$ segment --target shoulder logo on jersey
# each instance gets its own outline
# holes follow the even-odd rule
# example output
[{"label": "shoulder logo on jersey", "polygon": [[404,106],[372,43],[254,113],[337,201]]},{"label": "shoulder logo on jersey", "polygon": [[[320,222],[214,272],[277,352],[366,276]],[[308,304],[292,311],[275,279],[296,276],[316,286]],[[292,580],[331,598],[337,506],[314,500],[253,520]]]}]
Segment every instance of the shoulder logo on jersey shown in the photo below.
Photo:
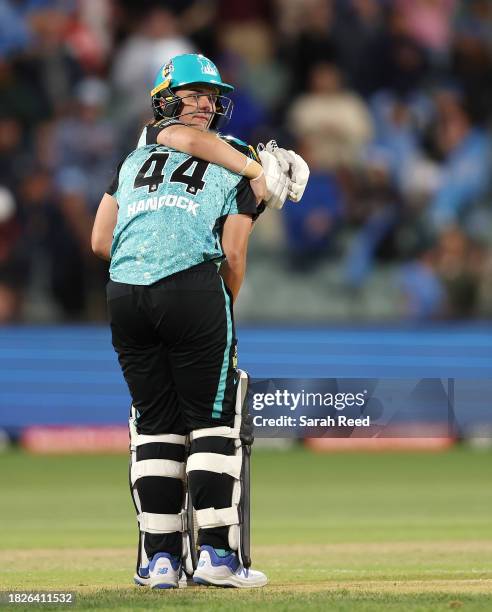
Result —
[{"label": "shoulder logo on jersey", "polygon": [[212,76],[218,76],[218,73],[216,68],[212,62],[205,57],[201,56],[203,57],[198,57],[198,59],[201,65],[201,70],[202,74],[206,74]]},{"label": "shoulder logo on jersey", "polygon": [[167,127],[171,125],[175,125],[175,124],[179,125],[180,123],[179,121],[173,118],[165,118],[158,121],[153,124],[153,127],[164,128],[162,127]]}]

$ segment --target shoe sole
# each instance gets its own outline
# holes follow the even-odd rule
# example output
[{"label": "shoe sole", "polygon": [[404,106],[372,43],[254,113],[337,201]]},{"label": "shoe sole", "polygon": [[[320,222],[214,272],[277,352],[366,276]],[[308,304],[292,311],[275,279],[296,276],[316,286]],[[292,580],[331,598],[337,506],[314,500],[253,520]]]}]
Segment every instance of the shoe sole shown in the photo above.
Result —
[{"label": "shoe sole", "polygon": [[[139,576],[134,576],[134,584],[139,587],[148,587],[152,588],[150,582],[150,578],[143,578]],[[169,588],[179,588],[179,589],[196,586],[191,577],[186,580],[179,580],[177,587],[173,586]]]},{"label": "shoe sole", "polygon": [[236,582],[230,578],[218,579],[214,579],[206,578],[199,576],[193,576],[193,581],[197,584],[205,586],[214,586],[226,588],[257,588],[262,587],[266,585],[268,581],[261,583],[254,584],[250,583],[247,584],[239,582],[240,581]]}]

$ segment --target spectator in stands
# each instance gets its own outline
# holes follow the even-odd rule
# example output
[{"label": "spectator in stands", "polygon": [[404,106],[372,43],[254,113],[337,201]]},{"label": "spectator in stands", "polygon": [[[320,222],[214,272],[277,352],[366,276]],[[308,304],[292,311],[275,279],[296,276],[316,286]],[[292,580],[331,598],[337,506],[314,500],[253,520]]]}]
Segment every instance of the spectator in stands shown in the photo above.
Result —
[{"label": "spectator in stands", "polygon": [[446,295],[446,309],[444,314],[448,318],[459,319],[477,316],[478,301],[481,275],[484,261],[483,249],[466,235],[459,227],[450,227],[441,234],[435,250],[435,270],[445,289]]},{"label": "spectator in stands", "polygon": [[421,88],[425,79],[429,74],[429,64],[427,55],[422,45],[409,34],[407,21],[404,14],[400,12],[395,4],[391,3],[389,7],[389,13],[386,26],[385,37],[381,49],[381,54],[379,59],[381,66],[382,89],[388,89],[400,95],[406,95]]},{"label": "spectator in stands", "polygon": [[434,269],[432,254],[428,253],[416,260],[409,262],[402,267],[399,273],[398,284],[402,291],[403,303],[402,317],[418,320],[438,319],[443,317],[445,312],[446,298],[445,290]]},{"label": "spectator in stands", "polygon": [[452,18],[457,6],[457,0],[396,0],[397,8],[406,24],[407,33],[431,53],[435,61],[446,61],[451,41],[452,29]]},{"label": "spectator in stands", "polygon": [[[56,312],[58,318],[72,320],[83,318],[86,304],[86,278],[83,253],[76,231],[73,226],[85,219],[85,215],[79,215],[76,209],[71,208],[66,198],[61,198],[57,192],[50,172],[37,163],[32,163],[24,169],[24,174],[21,188],[19,192],[20,214],[23,230],[23,242],[29,263],[29,273],[24,279],[24,285],[31,300],[42,305],[38,310]],[[35,312],[35,318],[41,313]]]},{"label": "spectator in stands", "polygon": [[31,42],[31,33],[27,22],[18,8],[15,4],[6,0],[0,0],[0,58],[5,58],[11,55],[16,54],[26,49]]},{"label": "spectator in stands", "polygon": [[137,26],[136,31],[129,36],[115,52],[112,70],[112,80],[115,96],[114,116],[122,126],[130,124],[143,124],[150,114],[150,105],[147,93],[150,89],[154,78],[160,66],[168,59],[176,55],[187,53],[193,53],[195,50],[191,42],[181,34],[178,19],[174,13],[161,5],[144,12]]},{"label": "spectator in stands", "polygon": [[5,186],[0,186],[0,324],[10,323],[21,319],[21,311],[22,297],[27,268],[27,254],[21,245],[22,230],[20,225],[13,194]]},{"label": "spectator in stands", "polygon": [[375,132],[374,138],[368,146],[365,155],[365,159],[368,166],[375,159],[379,161],[383,160],[390,174],[390,179],[397,188],[402,188],[408,179],[407,174],[415,157],[419,156],[423,126],[429,124],[432,114],[432,108],[428,100],[417,93],[408,97],[400,97],[388,91],[380,91],[371,99],[371,109],[373,113]]},{"label": "spectator in stands", "polygon": [[271,113],[271,118],[275,117],[278,111],[283,112],[284,100],[288,97],[289,76],[288,69],[276,58],[276,42],[272,28],[264,23],[254,21],[246,23],[232,24],[222,33],[221,37],[224,53],[238,57],[243,60],[235,63],[234,81],[239,83],[241,89],[248,92],[254,100]]},{"label": "spectator in stands", "polygon": [[360,172],[355,176],[351,196],[351,200],[347,213],[348,220],[356,227],[347,248],[347,252],[343,264],[344,280],[348,288],[359,289],[365,282],[373,269],[376,258],[379,254],[395,257],[394,248],[389,244],[388,253],[384,253],[382,248],[385,243],[389,243],[391,237],[402,215],[402,208],[401,197],[392,180],[390,166],[385,158],[377,158],[373,151],[371,160],[367,165],[364,172]]},{"label": "spectator in stands", "polygon": [[0,113],[0,184],[9,188],[15,194],[21,179],[22,168],[26,160],[26,152],[23,145],[23,132],[22,127],[18,119],[13,115],[8,115],[2,116]]},{"label": "spectator in stands", "polygon": [[114,124],[104,116],[109,100],[108,90],[104,82],[95,78],[90,78],[80,82],[75,91],[74,112],[56,123],[53,136],[53,148],[52,167],[55,172],[58,186],[62,193],[77,193],[84,198],[88,210],[94,213],[99,201],[99,195],[105,184],[115,162],[115,145],[116,141]]},{"label": "spectator in stands", "polygon": [[459,91],[442,90],[436,94],[437,121],[434,137],[437,146],[443,157],[443,161],[438,186],[429,204],[429,217],[436,232],[440,233],[446,228],[452,225],[466,224],[467,217],[474,205],[479,203],[490,187],[491,153],[490,139],[486,131],[478,125],[474,124],[466,103],[462,98]]},{"label": "spectator in stands", "polygon": [[[267,122],[267,113],[265,108],[258,99],[255,98],[248,89],[239,84],[230,95],[234,105],[234,112],[227,126],[227,132],[247,142],[257,142],[260,138],[257,137],[258,132]],[[244,60],[239,56],[230,53],[224,56],[220,66],[220,72],[225,82],[230,82],[237,81],[238,75],[244,71],[243,66]]]},{"label": "spectator in stands", "polygon": [[[485,122],[492,120],[492,80],[490,76],[492,72],[492,7],[489,2],[469,2],[470,15],[465,14],[459,19],[454,38],[452,53],[452,73],[462,85],[472,113],[475,119]],[[475,15],[473,9],[478,12]]]},{"label": "spectator in stands", "polygon": [[111,0],[85,0],[75,4],[73,13],[68,22],[66,30],[66,44],[86,73],[93,74],[100,74],[105,68],[112,42],[110,23],[114,18]]},{"label": "spectator in stands", "polygon": [[333,34],[341,67],[344,71],[349,85],[362,95],[366,97],[382,87],[381,60],[384,51],[383,47],[385,40],[384,17],[383,4],[378,0],[349,0],[340,4],[340,10],[335,29]]},{"label": "spectator in stands", "polygon": [[[37,73],[35,67],[37,62],[35,58],[23,58],[9,59],[0,57],[0,116],[13,118],[25,129],[24,138],[41,121],[50,117],[52,112],[51,104],[45,95],[41,74]],[[36,104],[32,103],[32,90],[36,91]]]},{"label": "spectator in stands", "polygon": [[400,284],[406,298],[406,314],[412,318],[420,319],[443,318],[462,319],[476,316],[479,311],[479,303],[482,274],[485,263],[485,252],[483,248],[468,237],[457,227],[450,227],[442,232],[435,246],[424,253],[416,260],[404,266],[401,271]]},{"label": "spectator in stands", "polygon": [[[284,43],[283,54],[285,63],[291,74],[291,91],[294,96],[300,91],[304,91],[309,88],[309,75],[314,66],[321,63],[336,64],[339,58],[336,43],[334,37],[336,17],[336,9],[334,0],[305,0],[301,3],[297,3],[296,8],[292,11],[295,16],[289,31],[283,32],[279,42]],[[282,3],[287,0],[278,0],[283,11]]]},{"label": "spectator in stands", "polygon": [[29,17],[29,22],[33,35],[33,42],[30,54],[24,58],[23,70],[31,77],[31,91],[36,91],[36,96],[41,98],[51,114],[55,115],[65,111],[71,100],[73,89],[83,76],[83,68],[68,46],[66,36],[67,29],[73,5],[69,3],[58,3],[54,6],[42,7],[33,11]]},{"label": "spectator in stands", "polygon": [[335,175],[316,166],[311,152],[308,146],[300,144],[298,149],[310,167],[311,172],[309,182],[303,197],[302,206],[288,205],[283,208],[283,216],[286,232],[286,238],[290,264],[292,269],[298,271],[308,271],[312,269],[329,254],[334,252],[334,242],[344,215],[343,195]]},{"label": "spectator in stands", "polygon": [[313,160],[320,169],[331,170],[340,167],[353,167],[358,164],[363,147],[372,137],[372,121],[366,103],[355,93],[346,89],[343,84],[343,78],[337,66],[329,63],[319,63],[314,66],[309,75],[309,91],[298,97],[293,104],[288,115],[288,124],[290,129],[298,139],[306,140],[307,144],[312,152]]}]

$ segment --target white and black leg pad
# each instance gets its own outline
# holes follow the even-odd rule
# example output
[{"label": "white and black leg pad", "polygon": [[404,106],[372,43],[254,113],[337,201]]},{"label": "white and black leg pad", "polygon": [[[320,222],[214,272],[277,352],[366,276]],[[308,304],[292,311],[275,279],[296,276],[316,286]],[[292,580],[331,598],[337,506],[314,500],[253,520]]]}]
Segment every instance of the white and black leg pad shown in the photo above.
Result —
[{"label": "white and black leg pad", "polygon": [[[251,420],[247,414],[246,396],[249,378],[246,372],[238,370],[239,378],[236,397],[236,413],[233,427],[221,426],[195,430],[190,434],[191,452],[187,462],[186,470],[192,486],[194,512],[199,529],[210,529],[228,527],[228,544],[231,549],[239,552],[242,564],[249,568],[250,563],[249,546],[249,462],[250,448],[253,440]],[[215,501],[214,505],[204,507],[204,500],[211,501]],[[206,493],[200,495],[200,481]],[[219,485],[223,486],[224,492],[217,491]],[[215,496],[209,493],[216,486]],[[195,484],[193,478],[196,473]]]},{"label": "white and black leg pad", "polygon": [[184,536],[186,531],[186,513],[183,508],[185,471],[185,436],[174,434],[142,435],[137,432],[135,411],[132,406],[129,422],[130,436],[130,486],[139,525],[139,547],[137,565],[137,572],[142,575],[149,563],[149,558],[157,552],[166,552],[186,556],[186,540]]}]

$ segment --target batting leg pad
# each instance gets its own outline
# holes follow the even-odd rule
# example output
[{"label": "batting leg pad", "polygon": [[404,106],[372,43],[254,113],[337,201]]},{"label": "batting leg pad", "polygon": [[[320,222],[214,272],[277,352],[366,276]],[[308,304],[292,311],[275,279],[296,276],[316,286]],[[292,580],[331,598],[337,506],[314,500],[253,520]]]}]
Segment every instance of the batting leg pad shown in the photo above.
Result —
[{"label": "batting leg pad", "polygon": [[[251,418],[248,413],[246,398],[249,378],[246,372],[240,370],[237,388],[235,417],[233,427],[222,426],[196,430],[190,433],[191,449],[186,468],[197,527],[200,531],[199,540],[204,538],[206,529],[207,543],[220,548],[227,547],[239,553],[242,564],[246,567],[250,567],[250,501],[249,462],[251,447],[253,440]],[[192,530],[191,520],[188,524]]]},{"label": "batting leg pad", "polygon": [[166,552],[180,556],[187,556],[186,513],[183,507],[184,500],[185,462],[185,436],[174,434],[144,435],[138,433],[136,427],[136,413],[132,406],[129,422],[130,436],[130,463],[129,478],[131,492],[136,511],[139,528],[139,540],[137,564],[137,573],[144,578],[151,558],[156,552]]}]

